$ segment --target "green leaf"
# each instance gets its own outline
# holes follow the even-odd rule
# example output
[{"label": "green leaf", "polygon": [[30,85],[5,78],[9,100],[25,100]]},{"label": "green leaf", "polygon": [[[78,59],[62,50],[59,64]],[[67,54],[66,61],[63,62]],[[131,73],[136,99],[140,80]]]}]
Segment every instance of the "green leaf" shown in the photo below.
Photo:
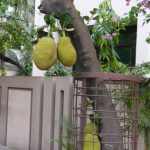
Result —
[{"label": "green leaf", "polygon": [[90,18],[89,16],[83,16],[83,20],[84,18],[87,22]]},{"label": "green leaf", "polygon": [[48,14],[44,16],[44,19],[45,23],[51,26],[55,26],[55,22],[56,22],[55,18],[53,14]]},{"label": "green leaf", "polygon": [[96,8],[95,8],[91,11],[89,12],[93,15],[96,14],[98,9]]},{"label": "green leaf", "polygon": [[60,24],[62,28],[64,28],[71,23],[72,18],[71,17],[69,13],[64,12],[64,14],[63,12],[60,18]]},{"label": "green leaf", "polygon": [[99,21],[99,16],[95,16],[94,18],[93,16],[93,20]]},{"label": "green leaf", "polygon": [[147,43],[150,44],[150,37],[147,37],[146,40]]},{"label": "green leaf", "polygon": [[138,13],[136,12],[140,9],[138,7],[134,6],[131,8],[131,11],[134,13]]},{"label": "green leaf", "polygon": [[7,9],[8,8],[4,5],[2,5],[1,7],[0,5],[0,9],[1,13],[5,13],[5,12]]}]

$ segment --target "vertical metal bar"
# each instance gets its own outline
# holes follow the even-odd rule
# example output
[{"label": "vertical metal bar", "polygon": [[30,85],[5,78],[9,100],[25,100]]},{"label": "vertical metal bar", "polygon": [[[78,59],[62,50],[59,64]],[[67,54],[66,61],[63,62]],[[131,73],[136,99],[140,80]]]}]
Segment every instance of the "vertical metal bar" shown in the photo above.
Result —
[{"label": "vertical metal bar", "polygon": [[135,118],[134,114],[135,112],[134,111],[135,107],[134,109],[135,105],[134,107],[135,103],[135,98],[134,100],[135,96],[134,98],[135,94],[135,85],[136,84],[132,83],[132,90],[133,88],[132,95],[132,118],[131,122],[132,120],[131,129],[131,141],[132,147],[131,145],[132,149],[132,150],[136,150],[133,148],[135,147],[134,142],[134,116]]},{"label": "vertical metal bar", "polygon": [[133,142],[134,148],[133,150],[137,150],[137,141],[138,135],[137,137],[138,132],[137,134],[138,130],[137,132],[138,128],[138,119],[137,121],[138,117],[137,114],[138,116],[138,107],[139,93],[139,85],[140,84],[136,83],[134,85],[134,109],[133,107],[134,111],[133,109],[134,115],[134,121],[133,119],[134,123],[134,138]]},{"label": "vertical metal bar", "polygon": [[86,123],[86,98],[87,100],[86,93],[86,79],[83,79],[82,82],[82,87],[85,87],[81,90],[84,90],[82,91],[81,104],[81,112],[80,116],[81,114],[80,119],[80,148],[78,149],[83,150],[84,137],[84,133],[83,130],[84,132],[84,127]]},{"label": "vertical metal bar", "polygon": [[[64,110],[63,111],[64,103],[64,92],[62,89],[60,92],[60,109],[59,107],[60,111],[60,116],[59,120],[63,122],[60,123],[62,123],[59,127],[59,140],[61,144],[63,141],[63,128],[64,122],[63,118]],[[63,145],[59,144],[59,150],[62,150],[62,146]]]},{"label": "vertical metal bar", "polygon": [[[126,138],[126,131],[125,130],[123,131],[123,145],[126,149],[128,145],[126,144],[126,140],[128,144],[128,138]],[[125,126],[126,123],[126,108],[125,107],[123,107],[123,112],[120,110],[121,111],[121,115],[123,113],[123,117],[122,120],[123,120],[123,126]],[[124,91],[124,81],[123,80],[121,81],[121,97],[122,97]],[[125,98],[123,98],[123,101],[126,101],[126,97]],[[119,103],[121,103],[120,101]],[[122,106],[119,106],[122,107]],[[121,105],[121,104],[120,104]]]},{"label": "vertical metal bar", "polygon": [[137,121],[137,100],[139,96],[138,93],[139,93],[138,90],[139,92],[138,88],[139,88],[137,83],[133,83],[133,87],[132,98],[133,102],[132,113],[132,136],[131,134],[132,142],[132,150],[137,150],[137,136],[136,138],[137,134],[137,130],[138,126]]},{"label": "vertical metal bar", "polygon": [[78,80],[76,79],[74,79],[74,95],[73,110],[73,124],[74,130],[73,128],[74,132],[73,130],[74,134],[73,132],[74,136],[74,143],[77,150],[78,144],[77,146],[77,142],[78,136],[77,138],[78,134],[77,136],[78,132],[77,131],[78,125],[77,110],[78,109],[77,106],[78,108],[77,104],[78,98],[77,100],[78,95],[77,97],[78,87]]},{"label": "vertical metal bar", "polygon": [[74,144],[76,147],[76,143],[75,140],[76,142],[75,134],[75,130],[76,132],[75,127],[75,92],[76,94],[75,89],[75,78],[73,81],[74,86],[73,84],[74,88],[73,95],[74,93],[73,97],[72,108],[72,120],[73,134],[73,138]]}]

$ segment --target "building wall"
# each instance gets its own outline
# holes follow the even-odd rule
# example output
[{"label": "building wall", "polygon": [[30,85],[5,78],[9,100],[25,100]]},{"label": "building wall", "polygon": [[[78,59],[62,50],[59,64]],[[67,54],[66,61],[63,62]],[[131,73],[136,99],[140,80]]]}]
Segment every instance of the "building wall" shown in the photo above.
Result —
[{"label": "building wall", "polygon": [[138,28],[137,29],[137,38],[136,53],[136,64],[140,64],[144,62],[150,61],[150,45],[146,42],[146,38],[149,36],[150,28],[150,24],[141,25],[143,24],[143,18],[145,18],[141,15],[140,14],[138,20],[137,24]]},{"label": "building wall", "polygon": [[[143,27],[143,21],[144,17],[140,14],[138,17],[137,26],[137,31],[136,48],[136,65],[142,64],[142,63],[150,61],[150,45],[146,42],[146,38],[149,36],[150,28],[150,24],[145,24]],[[133,0],[131,1],[129,6],[126,6],[126,4],[125,0],[121,0],[116,2],[116,0],[112,0],[112,5],[114,9],[117,13],[119,15],[123,17],[124,13],[128,12],[131,8],[133,6],[138,2],[135,0]]]},{"label": "building wall", "polygon": [[73,97],[72,93],[73,83],[73,78],[71,77],[46,78],[40,77],[1,77],[0,80],[0,114],[0,150],[2,150],[1,145],[9,147],[7,150],[11,150],[11,148],[15,150],[56,150],[60,149],[58,142],[54,142],[54,138],[59,140],[62,138],[62,134],[60,126],[60,121],[64,118],[69,119],[71,116],[72,107],[72,102],[70,101]]},{"label": "building wall", "polygon": [[131,0],[130,4],[128,5],[127,6],[126,0],[120,0],[116,2],[116,0],[111,0],[112,4],[112,6],[115,11],[119,16],[123,17],[125,13],[129,12],[132,6],[134,6],[136,4],[136,0]]}]

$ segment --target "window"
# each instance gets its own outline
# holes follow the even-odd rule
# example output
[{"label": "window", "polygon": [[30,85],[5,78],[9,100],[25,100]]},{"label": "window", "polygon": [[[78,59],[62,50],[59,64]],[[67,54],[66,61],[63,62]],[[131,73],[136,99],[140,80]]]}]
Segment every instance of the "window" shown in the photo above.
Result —
[{"label": "window", "polygon": [[135,25],[131,25],[133,26],[128,26],[126,30],[121,32],[119,45],[116,48],[116,50],[120,58],[121,62],[123,62],[123,63],[128,65],[129,66],[133,66],[135,65],[136,49],[136,38],[137,26]]}]

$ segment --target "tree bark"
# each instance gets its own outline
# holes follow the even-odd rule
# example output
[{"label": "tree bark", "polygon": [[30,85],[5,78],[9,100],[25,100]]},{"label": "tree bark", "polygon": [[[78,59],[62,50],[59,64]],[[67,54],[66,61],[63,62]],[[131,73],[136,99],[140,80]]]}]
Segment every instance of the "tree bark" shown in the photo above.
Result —
[{"label": "tree bark", "polygon": [[[69,13],[72,18],[71,26],[72,25],[74,29],[74,31],[71,36],[72,41],[77,51],[78,62],[79,62],[81,72],[98,72],[100,67],[98,61],[96,53],[96,51],[92,42],[90,34],[82,19],[79,15],[79,14],[74,5],[72,0],[43,0],[40,6],[39,7],[40,11],[44,13],[54,13],[58,19],[63,11]],[[104,95],[104,94],[109,96],[101,97],[97,100],[95,98],[97,105],[95,109],[100,110],[104,110],[97,113],[102,118],[101,121],[101,136],[102,150],[123,150],[121,128],[118,120],[114,119],[104,119],[103,117],[117,118],[117,114],[116,114],[115,110],[110,94],[107,90],[102,80],[90,80],[92,79],[88,80],[88,84],[91,86],[95,84],[95,81],[99,88],[98,93]],[[111,133],[116,135],[108,136],[104,136],[103,133]],[[94,95],[95,91],[91,90],[88,90],[87,92]],[[107,113],[106,110],[108,110],[113,112],[115,113]],[[104,90],[99,90],[102,89]]]}]

